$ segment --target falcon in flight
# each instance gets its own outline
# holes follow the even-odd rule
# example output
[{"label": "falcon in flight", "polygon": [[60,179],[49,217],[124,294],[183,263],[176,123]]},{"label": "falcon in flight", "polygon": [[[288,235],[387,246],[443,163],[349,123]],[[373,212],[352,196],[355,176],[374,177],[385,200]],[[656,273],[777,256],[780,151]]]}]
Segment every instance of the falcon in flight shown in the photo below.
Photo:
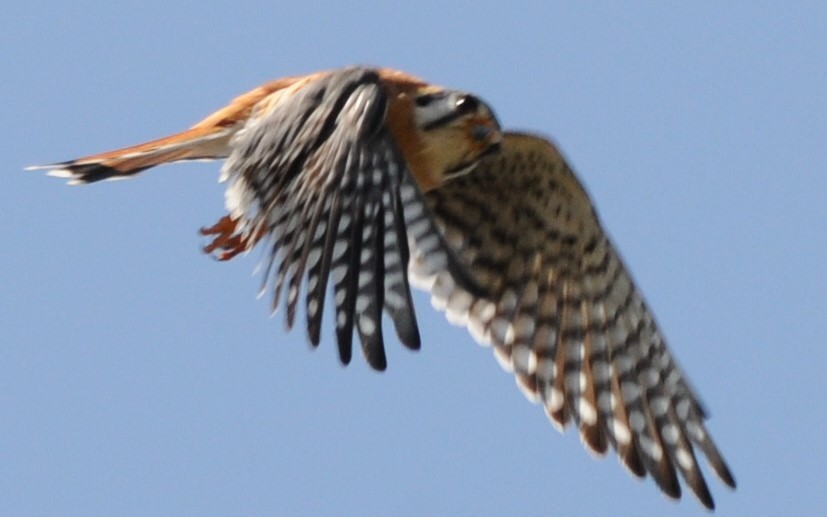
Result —
[{"label": "falcon in flight", "polygon": [[414,350],[421,346],[409,285],[429,290],[434,305],[454,324],[465,325],[476,340],[492,347],[499,364],[515,374],[518,385],[530,400],[541,404],[554,426],[576,425],[586,447],[599,455],[613,447],[623,465],[637,477],[651,476],[667,496],[680,498],[679,474],[705,507],[715,507],[695,455],[702,451],[718,478],[734,489],[735,480],[705,427],[706,411],[674,360],[646,304],[603,229],[587,193],[554,145],[542,137],[502,131],[490,107],[475,95],[432,85],[398,70],[352,67],[273,81],[248,92],[184,132],[131,147],[37,168],[79,184],[130,177],[154,166],[184,160],[225,159],[220,178],[228,183],[226,203],[229,214],[201,232],[213,239],[205,249],[224,261],[259,244],[266,250],[262,289],[271,294],[274,310],[284,302],[288,327],[293,325],[302,293],[309,341],[318,346],[326,295],[330,290],[339,355],[345,365],[351,360],[354,330],[368,365],[380,371],[386,368],[381,312],[388,314],[401,344]]}]

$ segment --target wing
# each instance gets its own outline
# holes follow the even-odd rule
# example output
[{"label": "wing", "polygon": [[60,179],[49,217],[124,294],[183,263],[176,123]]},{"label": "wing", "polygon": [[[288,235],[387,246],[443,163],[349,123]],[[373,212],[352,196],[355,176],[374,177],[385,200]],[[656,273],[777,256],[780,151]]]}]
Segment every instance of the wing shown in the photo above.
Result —
[{"label": "wing", "polygon": [[652,316],[601,226],[588,196],[560,154],[547,140],[527,135],[506,134],[501,153],[485,159],[475,170],[425,195],[450,246],[478,280],[494,296],[489,300],[473,296],[454,284],[450,277],[419,270],[416,252],[411,263],[411,276],[431,291],[433,304],[446,312],[449,321],[466,326],[479,343],[492,345],[496,356],[504,368],[515,373],[518,383],[529,399],[542,403],[549,418],[561,429],[571,420],[578,426],[582,440],[593,452],[604,453],[610,444],[631,472],[642,477],[648,472],[667,495],[680,497],[676,468],[704,505],[714,506],[693,451],[698,447],[707,457],[713,469],[726,484],[735,487],[734,479],[706,430],[704,409],[670,354]]},{"label": "wing", "polygon": [[406,273],[409,258],[408,239],[425,251],[426,268],[432,271],[445,270],[462,285],[474,289],[434,225],[428,209],[402,155],[387,126],[386,115],[391,101],[381,79],[373,69],[350,68],[316,76],[312,79],[277,92],[275,98],[265,99],[230,143],[232,150],[222,170],[222,178],[230,182],[226,203],[233,217],[239,219],[241,235],[262,235],[267,255],[262,290],[272,292],[273,311],[279,306],[283,290],[286,294],[286,321],[292,327],[302,286],[306,293],[306,314],[310,342],[315,346],[319,341],[325,296],[330,282],[334,296],[336,332],[341,360],[346,364],[351,360],[354,327],[358,333],[365,358],[372,367],[381,370],[387,367],[380,318],[383,309],[390,316],[401,342],[409,348],[418,349],[420,341]]}]

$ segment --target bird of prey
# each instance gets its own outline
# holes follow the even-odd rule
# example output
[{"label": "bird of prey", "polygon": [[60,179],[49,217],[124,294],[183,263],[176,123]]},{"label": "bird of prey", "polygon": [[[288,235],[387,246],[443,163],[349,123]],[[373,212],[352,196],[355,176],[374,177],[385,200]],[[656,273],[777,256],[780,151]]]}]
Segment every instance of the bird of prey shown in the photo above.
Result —
[{"label": "bird of prey", "polygon": [[37,168],[79,184],[127,178],[157,165],[186,160],[225,159],[220,178],[228,182],[226,205],[229,213],[201,232],[213,239],[205,249],[224,261],[259,244],[265,249],[262,289],[270,293],[274,311],[283,299],[290,328],[303,292],[308,340],[318,346],[326,295],[331,292],[339,357],[345,365],[351,360],[354,331],[368,365],[380,371],[387,367],[381,323],[383,311],[389,316],[401,344],[415,350],[421,346],[409,285],[426,289],[450,322],[466,326],[476,340],[493,348],[495,356],[530,400],[540,403],[557,428],[573,423],[587,448],[599,455],[614,447],[621,462],[636,476],[650,475],[667,496],[681,497],[678,474],[706,508],[715,507],[694,452],[701,451],[719,478],[733,489],[736,482],[706,428],[706,411],[673,358],[652,315],[605,232],[585,190],[554,145],[542,137],[502,130],[490,106],[473,94],[436,86],[402,72],[383,68],[351,67],[272,81],[244,94],[184,132],[135,146]]}]

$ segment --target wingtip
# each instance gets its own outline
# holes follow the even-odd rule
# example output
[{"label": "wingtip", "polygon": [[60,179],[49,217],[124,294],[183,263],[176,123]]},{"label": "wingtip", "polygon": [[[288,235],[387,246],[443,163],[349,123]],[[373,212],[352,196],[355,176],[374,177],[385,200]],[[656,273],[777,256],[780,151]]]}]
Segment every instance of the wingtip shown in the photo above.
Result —
[{"label": "wingtip", "polygon": [[721,481],[728,487],[732,490],[735,490],[737,487],[737,483],[732,473],[729,468],[726,464],[723,464],[713,469]]},{"label": "wingtip", "polygon": [[711,512],[715,510],[715,503],[713,498],[708,488],[705,483],[698,487],[692,487],[693,493],[700,503],[707,509]]}]

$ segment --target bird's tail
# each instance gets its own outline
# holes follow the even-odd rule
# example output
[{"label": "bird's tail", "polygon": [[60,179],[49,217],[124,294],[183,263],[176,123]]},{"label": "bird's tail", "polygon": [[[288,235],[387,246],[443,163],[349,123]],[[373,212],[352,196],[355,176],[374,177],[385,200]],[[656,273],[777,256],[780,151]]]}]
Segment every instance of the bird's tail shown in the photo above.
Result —
[{"label": "bird's tail", "polygon": [[69,184],[85,184],[103,180],[125,179],[149,168],[162,164],[188,160],[207,160],[227,157],[229,150],[229,141],[235,131],[235,127],[212,127],[196,126],[188,130],[166,137],[133,146],[54,164],[28,167],[27,170],[49,170],[48,175],[69,179]]}]

